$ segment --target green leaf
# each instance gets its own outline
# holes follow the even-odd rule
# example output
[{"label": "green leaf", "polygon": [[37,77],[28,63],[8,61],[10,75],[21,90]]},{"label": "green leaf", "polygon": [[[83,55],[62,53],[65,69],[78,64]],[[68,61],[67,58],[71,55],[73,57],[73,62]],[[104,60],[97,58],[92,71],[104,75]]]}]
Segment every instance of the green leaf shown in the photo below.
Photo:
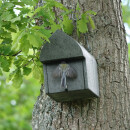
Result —
[{"label": "green leaf", "polygon": [[12,24],[13,23],[17,21],[20,21],[21,19],[20,15],[19,17],[16,17],[11,20]]},{"label": "green leaf", "polygon": [[15,5],[13,3],[9,2],[4,2],[2,5],[3,10],[4,9],[8,9],[13,7]]},{"label": "green leaf", "polygon": [[0,39],[0,45],[3,41],[3,39]]},{"label": "green leaf", "polygon": [[27,75],[28,76],[30,74],[32,69],[27,67],[23,67],[23,75]]},{"label": "green leaf", "polygon": [[11,72],[6,80],[6,82],[8,82],[12,80],[14,75],[17,71],[18,70],[15,70]]},{"label": "green leaf", "polygon": [[86,22],[82,19],[78,21],[77,22],[77,29],[82,33],[86,33],[88,30]]},{"label": "green leaf", "polygon": [[12,37],[13,41],[12,46],[12,50],[14,50],[19,47],[18,44],[23,35],[25,35],[26,34],[24,29],[20,31],[19,31],[13,39],[13,35]]},{"label": "green leaf", "polygon": [[13,2],[14,5],[17,5],[24,6],[24,4],[26,3],[22,2],[18,1],[20,2]]},{"label": "green leaf", "polygon": [[72,20],[69,19],[68,16],[64,16],[62,24],[63,24],[63,26],[64,32],[65,32],[70,35],[72,34],[73,30],[73,26],[72,22],[73,24]]},{"label": "green leaf", "polygon": [[94,28],[95,30],[95,25],[93,20],[92,20],[91,16],[88,16],[90,24],[93,30]]},{"label": "green leaf", "polygon": [[2,4],[2,1],[0,0],[0,8]]},{"label": "green leaf", "polygon": [[43,69],[37,65],[35,64],[33,68],[33,77],[37,79],[41,82],[43,82]]},{"label": "green leaf", "polygon": [[55,23],[54,22],[52,26],[51,24],[51,28],[52,32],[54,32],[62,27],[59,26],[61,25],[59,25]]},{"label": "green leaf", "polygon": [[38,30],[42,27],[38,26],[34,26],[30,29],[36,29]]},{"label": "green leaf", "polygon": [[2,20],[5,21],[10,21],[13,17],[12,13],[11,15],[9,11],[5,11],[5,13],[4,11],[1,17]]},{"label": "green leaf", "polygon": [[0,76],[3,75],[1,68],[0,69]]},{"label": "green leaf", "polygon": [[12,32],[16,33],[17,31],[17,25],[15,23],[11,23],[11,27],[10,28],[14,30]]},{"label": "green leaf", "polygon": [[16,73],[14,75],[12,80],[13,84],[11,84],[15,87],[20,87],[23,81],[21,71],[19,68]]},{"label": "green leaf", "polygon": [[27,38],[29,41],[31,46],[32,45],[34,47],[38,48],[42,46],[44,40],[45,40],[49,42],[49,40],[47,36],[43,34],[40,30],[31,30],[31,33],[28,34],[28,38]]},{"label": "green leaf", "polygon": [[86,14],[84,12],[81,16],[81,19],[86,23],[88,23],[88,19],[86,18]]},{"label": "green leaf", "polygon": [[34,33],[30,33],[29,35],[28,33],[28,38],[27,38],[30,43],[30,45],[34,46],[32,47],[37,47],[37,48],[41,46],[42,43],[38,41],[40,40],[41,41],[38,36],[37,38],[36,35]]},{"label": "green leaf", "polygon": [[1,44],[0,47],[0,54],[7,55],[11,52],[11,45],[9,44]]},{"label": "green leaf", "polygon": [[27,40],[27,35],[24,35],[20,40],[20,44],[21,42],[20,47],[20,51],[21,49],[23,53],[24,52],[26,55],[28,53],[30,46],[29,40]]},{"label": "green leaf", "polygon": [[89,10],[84,13],[89,14],[96,15],[97,13],[91,10]]},{"label": "green leaf", "polygon": [[41,39],[41,38],[49,42],[50,42],[47,36],[42,33],[41,31],[37,31],[36,33],[35,31],[35,36],[40,38],[38,39],[41,40],[40,42],[42,43],[43,41]]},{"label": "green leaf", "polygon": [[51,32],[52,34],[52,30],[48,30],[40,28],[42,29],[38,30],[48,38],[52,35]]},{"label": "green leaf", "polygon": [[76,9],[78,11],[82,10],[81,9],[79,6],[79,2],[77,2]]},{"label": "green leaf", "polygon": [[0,56],[0,64],[3,69],[3,71],[8,72],[9,70],[10,64],[8,60],[7,59],[7,58]]},{"label": "green leaf", "polygon": [[13,63],[17,68],[20,67],[23,62],[23,58],[20,56],[16,57],[15,58]]},{"label": "green leaf", "polygon": [[20,10],[20,15],[22,15],[26,14],[27,16],[27,12],[28,14],[31,10],[31,9],[24,7],[22,8],[15,8],[16,10]]},{"label": "green leaf", "polygon": [[63,16],[68,15],[71,13],[73,13],[73,10],[71,9],[64,12],[60,12],[62,13],[59,15]]},{"label": "green leaf", "polygon": [[33,14],[35,15],[36,13],[40,12],[43,8],[43,6],[41,6],[36,9],[35,10]]}]

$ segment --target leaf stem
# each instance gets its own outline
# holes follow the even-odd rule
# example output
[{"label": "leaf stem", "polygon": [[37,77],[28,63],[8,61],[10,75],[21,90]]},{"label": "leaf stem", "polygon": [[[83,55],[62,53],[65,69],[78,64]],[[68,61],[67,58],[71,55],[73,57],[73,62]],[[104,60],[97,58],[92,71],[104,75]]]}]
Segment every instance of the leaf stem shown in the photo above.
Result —
[{"label": "leaf stem", "polygon": [[16,56],[23,51],[21,51],[21,50],[15,54],[11,55],[7,55],[1,54],[0,55],[5,56]]}]

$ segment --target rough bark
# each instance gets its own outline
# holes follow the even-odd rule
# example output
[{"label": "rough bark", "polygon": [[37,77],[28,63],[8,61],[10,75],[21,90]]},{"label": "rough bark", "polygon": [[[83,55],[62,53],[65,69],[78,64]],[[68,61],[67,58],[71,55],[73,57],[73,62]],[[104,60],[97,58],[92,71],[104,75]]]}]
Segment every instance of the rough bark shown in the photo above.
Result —
[{"label": "rough bark", "polygon": [[[92,49],[91,53],[95,56],[98,64],[98,70],[100,89],[100,98],[96,99],[81,101],[81,100],[73,102],[63,103],[58,103],[48,97],[45,93],[43,88],[41,88],[41,92],[34,107],[32,123],[33,130],[111,130],[126,130],[130,129],[130,83],[128,59],[128,49],[125,37],[125,33],[124,26],[122,20],[122,16],[121,9],[120,0],[79,0],[80,5],[82,8],[82,10],[92,10],[98,13],[93,18],[97,28],[93,31],[89,28],[88,39],[89,43]],[[63,4],[71,8],[75,8],[76,4],[76,0],[62,0]],[[85,47],[84,36],[80,40]]]}]

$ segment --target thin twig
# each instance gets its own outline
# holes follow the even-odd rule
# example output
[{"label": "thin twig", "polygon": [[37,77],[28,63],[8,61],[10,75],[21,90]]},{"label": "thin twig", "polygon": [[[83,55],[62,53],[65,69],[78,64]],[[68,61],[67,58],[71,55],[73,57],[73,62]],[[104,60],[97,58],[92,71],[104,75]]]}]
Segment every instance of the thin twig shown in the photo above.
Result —
[{"label": "thin twig", "polygon": [[16,56],[23,51],[21,51],[20,49],[20,51],[13,55],[11,56]]},{"label": "thin twig", "polygon": [[25,66],[29,65],[29,64],[33,59],[32,57],[32,59],[28,61],[29,62],[22,66],[26,67]]},{"label": "thin twig", "polygon": [[12,55],[8,55],[0,54],[0,55],[5,56],[16,56],[23,51],[21,51],[17,52],[17,53]]}]

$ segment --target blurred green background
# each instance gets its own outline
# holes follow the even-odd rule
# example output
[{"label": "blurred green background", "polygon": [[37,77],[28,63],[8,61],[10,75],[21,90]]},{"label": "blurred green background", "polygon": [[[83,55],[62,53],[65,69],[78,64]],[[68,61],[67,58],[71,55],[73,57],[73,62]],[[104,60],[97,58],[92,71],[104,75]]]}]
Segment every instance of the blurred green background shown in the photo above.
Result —
[{"label": "blurred green background", "polygon": [[126,31],[126,37],[128,45],[128,49],[129,61],[130,64],[130,0],[122,0],[122,5],[123,19]]},{"label": "blurred green background", "polygon": [[[21,87],[17,89],[18,88],[13,87],[10,82],[7,84],[5,84],[6,76],[4,77],[0,77],[0,130],[31,130],[31,123],[33,107],[36,101],[37,97],[40,93],[40,84],[34,79],[27,77],[27,79],[24,79],[24,82]],[[7,75],[6,73],[5,75]]]},{"label": "blurred green background", "polygon": [[[40,85],[36,80],[29,77],[27,77],[24,79],[24,83],[22,84],[21,88],[16,88],[11,85],[11,82],[7,83],[5,83],[6,77],[8,77],[8,73],[5,73],[5,76],[1,77],[0,78],[0,130],[31,130],[31,123],[33,107],[36,101],[37,97],[40,93]],[[122,6],[123,10],[123,19],[125,23],[127,39],[129,50],[129,62],[130,60],[130,0],[123,0]]]}]

